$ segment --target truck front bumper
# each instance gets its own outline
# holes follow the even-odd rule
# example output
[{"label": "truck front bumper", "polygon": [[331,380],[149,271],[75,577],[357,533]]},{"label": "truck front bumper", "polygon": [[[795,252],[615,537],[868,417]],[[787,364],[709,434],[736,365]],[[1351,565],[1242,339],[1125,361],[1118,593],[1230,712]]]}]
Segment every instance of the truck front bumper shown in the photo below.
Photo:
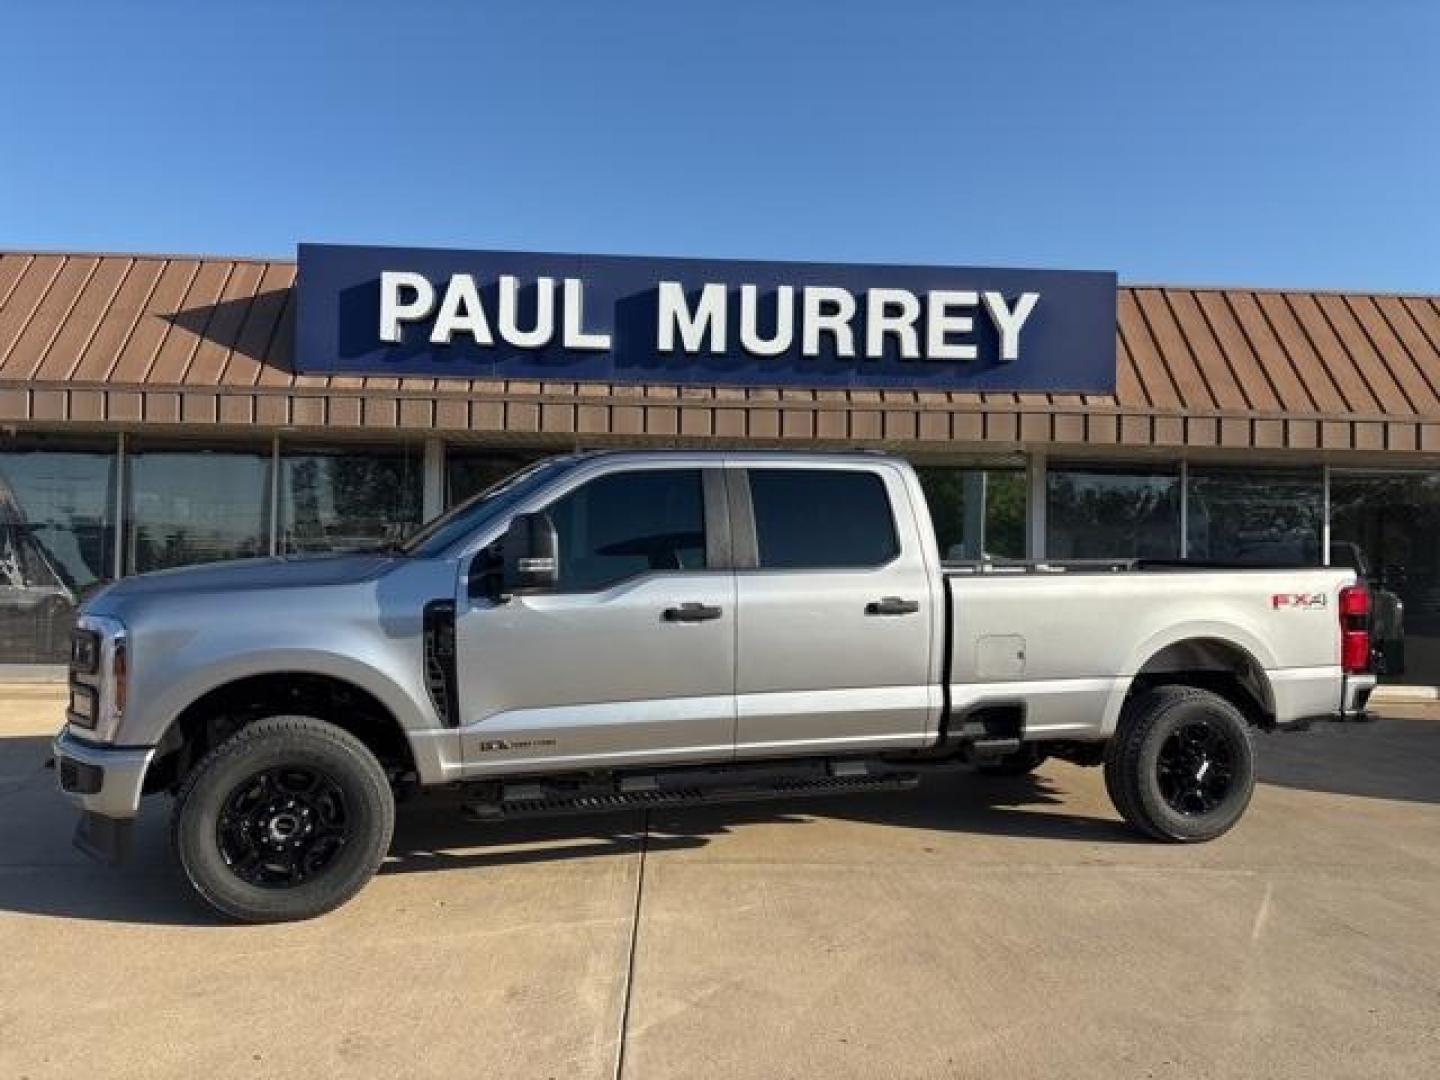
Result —
[{"label": "truck front bumper", "polygon": [[109,862],[117,862],[125,856],[130,826],[138,812],[146,774],[155,753],[154,747],[115,747],[91,743],[75,736],[66,728],[55,738],[53,745],[59,788],[83,811],[75,836],[76,846],[87,853]]}]

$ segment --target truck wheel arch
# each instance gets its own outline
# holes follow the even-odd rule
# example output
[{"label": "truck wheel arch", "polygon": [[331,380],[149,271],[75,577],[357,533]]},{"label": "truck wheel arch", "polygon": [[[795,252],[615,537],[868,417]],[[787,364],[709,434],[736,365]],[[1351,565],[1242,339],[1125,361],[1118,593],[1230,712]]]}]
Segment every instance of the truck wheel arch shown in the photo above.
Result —
[{"label": "truck wheel arch", "polygon": [[1134,696],[1158,685],[1174,684],[1194,686],[1218,693],[1240,708],[1252,725],[1264,729],[1275,723],[1275,700],[1272,686],[1264,665],[1253,650],[1230,634],[1209,631],[1189,636],[1181,636],[1157,645],[1152,645],[1144,660],[1135,668],[1126,693],[1110,704],[1105,721],[1106,732],[1114,732],[1123,704]]},{"label": "truck wheel arch", "polygon": [[268,715],[295,714],[311,716],[345,730],[365,744],[388,770],[400,776],[417,772],[415,756],[404,727],[393,710],[366,688],[333,674],[301,670],[280,670],[233,677],[200,693],[174,716],[157,746],[157,752],[145,782],[146,793],[174,788],[208,751],[245,726]]}]

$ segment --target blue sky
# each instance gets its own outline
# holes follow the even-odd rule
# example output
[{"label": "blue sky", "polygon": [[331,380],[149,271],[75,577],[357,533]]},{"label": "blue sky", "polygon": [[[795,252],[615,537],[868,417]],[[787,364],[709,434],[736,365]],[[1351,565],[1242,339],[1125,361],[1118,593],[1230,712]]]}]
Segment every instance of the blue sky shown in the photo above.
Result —
[{"label": "blue sky", "polygon": [[77,4],[36,0],[0,12],[0,247],[291,255],[297,240],[644,254],[1117,269],[1123,280],[1440,291],[1440,3],[1255,0],[1195,2],[791,3],[417,3]]}]

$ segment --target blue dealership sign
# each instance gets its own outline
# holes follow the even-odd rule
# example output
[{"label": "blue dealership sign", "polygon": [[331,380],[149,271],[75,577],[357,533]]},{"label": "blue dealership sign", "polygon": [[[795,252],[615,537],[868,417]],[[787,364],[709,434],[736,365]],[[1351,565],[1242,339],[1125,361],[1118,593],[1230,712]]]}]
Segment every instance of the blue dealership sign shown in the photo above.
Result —
[{"label": "blue dealership sign", "polygon": [[681,384],[1112,393],[1115,385],[1115,274],[1107,272],[709,260],[301,244],[298,253],[296,367],[298,372],[465,378],[481,377]]}]

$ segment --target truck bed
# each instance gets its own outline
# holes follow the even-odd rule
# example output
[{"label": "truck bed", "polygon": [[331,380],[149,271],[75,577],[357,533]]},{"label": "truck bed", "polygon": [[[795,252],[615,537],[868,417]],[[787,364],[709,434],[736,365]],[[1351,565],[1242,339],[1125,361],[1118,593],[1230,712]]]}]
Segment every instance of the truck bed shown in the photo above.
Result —
[{"label": "truck bed", "polygon": [[1280,722],[1328,714],[1339,708],[1340,666],[1338,624],[1338,591],[1355,580],[1353,571],[1336,567],[1225,567],[1196,563],[1131,560],[1039,560],[1009,563],[946,563],[942,565],[949,615],[946,684],[951,715],[1010,701],[1024,703],[1026,738],[1106,738],[1114,729],[1120,706],[1134,679],[1145,672],[1209,664],[1222,671],[1243,671],[1253,679],[1265,705]]}]

